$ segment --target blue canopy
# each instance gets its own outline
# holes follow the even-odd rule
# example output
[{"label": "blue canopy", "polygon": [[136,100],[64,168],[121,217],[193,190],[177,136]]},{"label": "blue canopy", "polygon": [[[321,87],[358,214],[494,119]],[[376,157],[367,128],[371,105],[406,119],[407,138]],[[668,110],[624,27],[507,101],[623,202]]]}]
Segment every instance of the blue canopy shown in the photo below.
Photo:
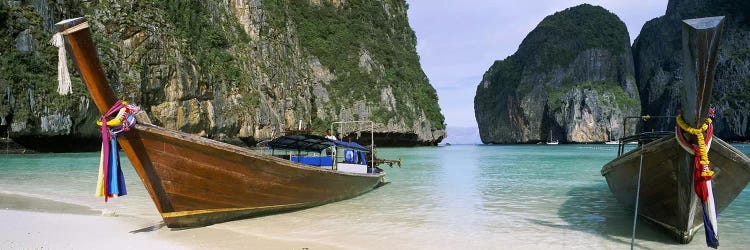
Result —
[{"label": "blue canopy", "polygon": [[369,152],[369,149],[354,142],[345,142],[337,140],[330,140],[318,135],[306,134],[291,134],[276,138],[268,143],[269,148],[274,149],[299,150],[302,151],[319,152],[332,146],[351,149],[359,151]]},{"label": "blue canopy", "polygon": [[336,140],[334,141],[337,146],[346,148],[353,149],[359,151],[369,152],[371,150],[355,142],[346,142],[338,140]]}]

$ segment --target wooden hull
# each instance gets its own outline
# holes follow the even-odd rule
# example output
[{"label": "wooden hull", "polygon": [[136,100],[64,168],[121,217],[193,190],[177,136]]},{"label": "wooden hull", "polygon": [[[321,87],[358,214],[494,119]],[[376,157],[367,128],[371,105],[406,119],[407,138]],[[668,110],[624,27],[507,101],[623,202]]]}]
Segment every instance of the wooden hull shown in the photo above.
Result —
[{"label": "wooden hull", "polygon": [[[703,224],[701,205],[695,194],[693,187],[693,157],[680,147],[675,137],[671,136],[646,144],[643,148],[643,162],[639,208],[639,215],[664,227],[683,244],[691,241],[695,233]],[[720,212],[730,204],[745,187],[750,179],[750,159],[730,145],[714,136],[709,153],[712,168],[716,173],[713,179],[713,190],[717,211]],[[635,204],[641,148],[639,147],[611,161],[602,168],[601,173],[606,179],[609,187],[619,202],[623,204],[629,209],[634,209]]]},{"label": "wooden hull", "polygon": [[316,206],[357,196],[378,187],[384,174],[357,174],[340,172],[307,166],[271,156],[265,155],[243,148],[200,137],[148,125],[138,124],[125,138],[121,138],[120,142],[126,140],[132,147],[123,147],[128,155],[136,154],[141,161],[140,166],[133,165],[146,186],[160,213],[168,227],[188,227],[201,226],[263,214],[273,213]]}]

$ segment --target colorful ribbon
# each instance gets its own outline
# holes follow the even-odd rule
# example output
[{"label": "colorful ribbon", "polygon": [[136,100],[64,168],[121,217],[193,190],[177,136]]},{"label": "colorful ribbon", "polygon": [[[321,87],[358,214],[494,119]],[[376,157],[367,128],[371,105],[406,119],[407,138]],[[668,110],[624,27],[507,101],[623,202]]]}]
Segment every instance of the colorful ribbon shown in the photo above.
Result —
[{"label": "colorful ribbon", "polygon": [[[125,102],[117,101],[105,114],[101,116],[101,124],[102,146],[100,165],[97,184],[96,195],[100,197],[105,197],[105,203],[110,198],[117,196],[122,196],[127,194],[123,173],[121,167],[119,156],[119,148],[117,142],[117,137],[128,131],[135,125],[136,121],[134,114],[140,111],[138,107],[133,105],[129,105]],[[113,119],[119,119],[119,122],[108,122],[106,118],[118,112],[118,116]],[[113,124],[112,128],[109,124]]]},{"label": "colorful ribbon", "polygon": [[[710,118],[699,128],[692,128],[683,121],[680,114],[677,118],[676,136],[681,146],[686,149],[691,149],[694,156],[694,189],[696,194],[701,201],[702,206],[704,227],[707,247],[718,248],[719,244],[717,214],[712,187],[712,180],[714,173],[711,169],[710,163],[708,159],[708,148],[711,142],[713,134],[713,125]],[[684,138],[683,131],[687,132],[694,135],[698,138],[698,145],[690,143]],[[706,136],[702,136],[705,130]]]}]

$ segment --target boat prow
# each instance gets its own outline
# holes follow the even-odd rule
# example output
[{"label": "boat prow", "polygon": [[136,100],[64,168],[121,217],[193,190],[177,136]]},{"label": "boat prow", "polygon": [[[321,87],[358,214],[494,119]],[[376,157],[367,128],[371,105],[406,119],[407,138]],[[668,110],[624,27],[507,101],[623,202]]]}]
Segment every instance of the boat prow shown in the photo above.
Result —
[{"label": "boat prow", "polygon": [[[693,191],[692,185],[693,175],[692,169],[685,166],[692,165],[693,157],[679,145],[674,136],[669,136],[647,144],[643,146],[643,163],[639,209],[639,215],[664,227],[677,239],[683,243],[688,243],[703,223],[703,216],[700,203]],[[713,179],[713,188],[716,207],[719,212],[726,208],[750,182],[750,158],[730,145],[718,138],[714,137],[710,150],[712,168],[715,172]],[[602,168],[601,173],[606,179],[609,187],[617,200],[627,208],[631,210],[635,208],[638,172],[641,158],[641,148],[637,147],[608,163]]]}]

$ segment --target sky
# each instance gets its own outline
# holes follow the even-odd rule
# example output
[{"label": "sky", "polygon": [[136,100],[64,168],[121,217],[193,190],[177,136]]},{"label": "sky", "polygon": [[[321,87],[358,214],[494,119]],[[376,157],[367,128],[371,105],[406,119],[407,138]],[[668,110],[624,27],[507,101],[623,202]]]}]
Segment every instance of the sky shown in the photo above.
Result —
[{"label": "sky", "polygon": [[664,15],[668,0],[629,1],[625,0],[593,0],[589,1],[571,0],[497,0],[493,1],[487,0],[407,0],[409,22],[417,37],[417,50],[422,68],[437,91],[441,109],[446,118],[449,136],[447,141],[479,142],[478,135],[474,137],[456,133],[451,139],[451,130],[461,133],[477,128],[473,105],[473,100],[477,86],[485,72],[495,60],[501,60],[513,54],[527,34],[545,17],[559,11],[585,3],[601,6],[618,16],[626,24],[632,44],[645,22]]}]

